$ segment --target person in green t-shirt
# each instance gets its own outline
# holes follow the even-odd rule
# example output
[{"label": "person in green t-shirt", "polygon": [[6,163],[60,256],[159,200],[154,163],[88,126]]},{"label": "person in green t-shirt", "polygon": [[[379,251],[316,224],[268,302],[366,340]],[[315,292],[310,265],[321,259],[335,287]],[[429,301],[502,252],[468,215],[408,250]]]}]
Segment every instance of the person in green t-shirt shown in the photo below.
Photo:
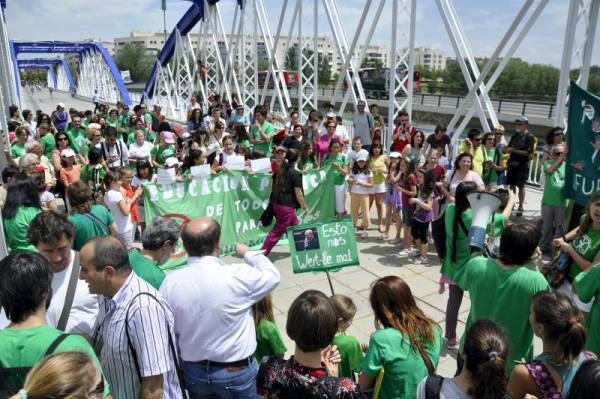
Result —
[{"label": "person in green t-shirt", "polygon": [[485,156],[485,160],[483,164],[483,172],[482,179],[484,182],[488,191],[493,191],[497,188],[499,173],[503,173],[504,169],[501,165],[501,158],[502,156],[500,148],[496,144],[495,133],[485,133],[483,140]]},{"label": "person in green t-shirt", "polygon": [[257,347],[254,355],[259,364],[264,357],[276,357],[283,358],[287,349],[282,339],[279,329],[275,323],[273,311],[272,298],[270,293],[253,305],[253,314],[256,330]]},{"label": "person in green t-shirt", "polygon": [[542,237],[539,246],[543,255],[552,258],[554,254],[554,247],[552,244],[552,240],[563,235],[566,230],[566,199],[564,194],[565,176],[565,161],[567,153],[566,148],[563,144],[558,146],[553,146],[550,153],[552,158],[548,160],[544,161],[543,168],[545,179],[541,210],[543,223],[542,230]]},{"label": "person in green t-shirt", "polygon": [[580,220],[580,225],[562,237],[553,240],[553,245],[569,255],[572,260],[570,268],[570,281],[574,280],[578,274],[589,269],[595,264],[600,262],[600,189],[592,194],[585,211]]},{"label": "person in green t-shirt", "polygon": [[109,235],[116,236],[117,232],[116,227],[110,212],[105,206],[98,204],[92,205],[92,192],[89,186],[84,181],[80,180],[69,186],[68,191],[71,207],[71,214],[68,219],[75,226],[75,234],[73,248],[76,251],[80,251],[84,244],[94,237]]},{"label": "person in green t-shirt", "polygon": [[174,219],[168,218],[156,217],[147,225],[142,234],[142,249],[129,252],[129,258],[130,264],[135,274],[158,290],[165,277],[164,271],[159,267],[171,258],[177,247],[179,241],[180,231],[180,226]]},{"label": "person in green t-shirt", "polygon": [[76,153],[80,153],[87,140],[86,129],[81,126],[81,116],[72,116],[71,127],[66,132],[71,147]]},{"label": "person in green t-shirt", "polygon": [[[2,383],[8,383],[15,393],[24,385],[27,370],[43,359],[49,349],[51,353],[74,351],[83,352],[93,360],[98,369],[102,374],[102,369],[93,349],[84,337],[77,335],[68,335],[46,324],[46,309],[50,299],[53,274],[50,264],[41,254],[25,251],[10,254],[0,261],[0,305],[10,320],[9,327],[0,330],[0,363],[6,373]],[[111,393],[108,384],[105,380],[103,396],[106,397]],[[57,348],[50,348],[53,343]]]},{"label": "person in green t-shirt", "polygon": [[40,140],[39,141],[42,146],[43,153],[48,159],[52,159],[52,153],[56,147],[56,143],[54,135],[49,131],[51,130],[49,124],[43,123],[38,126],[38,132],[40,136]]},{"label": "person in green t-shirt", "polygon": [[106,120],[107,125],[113,127],[117,129],[118,127],[119,117],[119,113],[117,109],[111,109]]},{"label": "person in green t-shirt", "polygon": [[[501,237],[498,260],[481,256],[476,257],[467,262],[455,275],[455,282],[465,291],[469,291],[471,306],[465,329],[468,330],[475,320],[488,319],[499,324],[506,332],[511,348],[506,365],[509,372],[515,365],[515,361],[525,360],[531,361],[533,353],[533,332],[529,320],[530,307],[534,296],[539,292],[549,289],[548,283],[541,273],[523,266],[528,263],[536,251],[540,236],[536,227],[528,223],[516,223],[506,227]],[[459,358],[459,370],[463,367]],[[464,345],[464,337],[460,346]]]},{"label": "person in green t-shirt", "polygon": [[335,197],[336,215],[340,218],[344,216],[346,211],[345,209],[346,201],[346,191],[345,178],[348,173],[348,167],[346,163],[346,157],[341,152],[342,148],[341,144],[338,140],[334,139],[330,141],[329,152],[324,158],[322,168],[331,165],[334,169]]},{"label": "person in green t-shirt", "polygon": [[[25,145],[28,139],[28,135],[27,130],[25,126],[20,126],[15,129],[15,135],[18,141],[10,146],[10,156],[13,158],[18,158],[26,153]],[[5,151],[8,151],[8,147],[5,147]]]},{"label": "person in green t-shirt", "polygon": [[411,399],[415,397],[418,383],[428,375],[433,373],[439,361],[442,339],[441,329],[436,322],[426,316],[424,312],[418,307],[407,283],[397,276],[387,276],[375,281],[371,289],[370,300],[375,316],[375,322],[380,328],[371,335],[368,349],[360,365],[359,385],[362,390],[371,388],[380,369],[384,368],[384,375],[379,398],[384,399]]},{"label": "person in green t-shirt", "polygon": [[17,176],[8,187],[5,205],[2,210],[3,226],[7,245],[10,252],[21,250],[35,250],[27,238],[27,234],[30,223],[36,215],[42,211],[41,209],[38,188],[33,179],[26,177],[19,177]]},{"label": "person in green t-shirt", "polygon": [[360,344],[354,336],[346,335],[346,331],[350,326],[357,310],[356,306],[350,297],[343,295],[337,294],[330,297],[329,299],[335,309],[338,321],[338,334],[334,338],[332,344],[337,346],[341,359],[339,366],[339,377],[349,377],[355,380],[355,373],[358,373],[359,367],[364,355]]},{"label": "person in green t-shirt", "polygon": [[586,321],[586,327],[588,332],[586,344],[586,349],[598,354],[600,353],[600,301],[598,298],[600,298],[600,262],[590,269],[579,274],[576,278],[574,283],[577,294],[581,301],[585,302],[594,301]]},{"label": "person in green t-shirt", "polygon": [[255,123],[250,128],[250,142],[254,145],[253,150],[262,152],[266,158],[272,157],[272,140],[275,133],[273,125],[266,120],[267,116],[267,112],[261,109],[260,109],[255,112]]}]

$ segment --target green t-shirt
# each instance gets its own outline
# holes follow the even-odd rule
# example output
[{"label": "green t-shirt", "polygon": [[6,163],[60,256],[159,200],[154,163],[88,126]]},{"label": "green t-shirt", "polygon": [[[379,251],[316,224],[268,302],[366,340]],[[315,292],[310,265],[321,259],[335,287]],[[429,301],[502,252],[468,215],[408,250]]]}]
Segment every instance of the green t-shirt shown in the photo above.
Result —
[{"label": "green t-shirt", "polygon": [[[342,167],[346,165],[346,160],[344,154],[339,154],[334,158],[327,154],[324,159],[323,164],[323,168],[331,164],[336,164],[342,166]],[[345,180],[345,176],[343,176],[337,169],[333,168],[332,169],[334,172],[334,184],[339,186],[344,184]]]},{"label": "green t-shirt", "polygon": [[[498,180],[498,173],[495,169],[489,168],[484,167],[483,172],[482,180],[486,183],[496,183]],[[483,150],[486,154],[486,160],[492,161],[494,165],[498,166],[500,159],[500,154],[497,148],[493,147],[490,151],[484,148]]]},{"label": "green t-shirt", "polygon": [[11,146],[11,156],[14,158],[18,158],[25,154],[26,152],[24,144],[21,144],[17,143],[12,145]]},{"label": "green t-shirt", "polygon": [[49,159],[51,159],[52,153],[56,148],[56,144],[55,137],[50,133],[46,134],[40,138],[40,143],[42,146],[43,150],[43,154]]},{"label": "green t-shirt", "polygon": [[129,253],[129,260],[131,267],[136,274],[138,276],[158,290],[160,287],[165,277],[165,273],[151,260],[142,255],[139,250],[134,250]]},{"label": "green t-shirt", "polygon": [[452,261],[452,253],[454,232],[455,204],[450,204],[447,208],[445,214],[446,248],[446,256],[442,264],[441,273],[452,279],[458,270],[470,259],[472,255],[468,245],[468,232],[471,226],[472,220],[472,214],[471,209],[465,210],[462,214],[462,220],[467,232],[466,234],[459,223],[457,223],[456,252],[456,260]]},{"label": "green t-shirt", "polygon": [[[504,226],[505,218],[503,214],[504,213],[496,212],[490,218],[490,222],[487,227],[486,234],[490,235],[493,228],[493,236],[499,238],[504,230]],[[493,225],[492,223],[493,220]]]},{"label": "green t-shirt", "polygon": [[75,235],[73,247],[75,251],[80,251],[82,246],[93,237],[104,236],[111,233],[109,227],[114,222],[110,212],[105,206],[99,205],[93,205],[89,212],[104,224],[102,225],[91,217],[81,213],[77,213],[69,216],[69,221],[75,226]]},{"label": "green t-shirt", "polygon": [[[600,230],[597,230],[590,226],[585,234],[573,240],[571,244],[576,251],[587,260],[591,262],[600,250]],[[581,273],[581,269],[575,261],[571,262],[570,273],[572,279],[575,279],[578,274]],[[580,224],[584,222],[587,218],[587,214],[584,214],[580,220]]]},{"label": "green t-shirt", "polygon": [[594,299],[594,302],[586,320],[586,328],[588,332],[586,344],[585,348],[597,354],[600,353],[600,325],[600,263],[595,265],[587,272],[579,274],[574,280],[575,290],[579,298],[584,302],[588,302]]},{"label": "green t-shirt", "polygon": [[74,130],[70,129],[66,131],[66,135],[68,136],[69,142],[72,148],[76,153],[80,153],[83,146],[86,142],[87,138],[86,136],[86,132],[84,128],[79,128],[78,130]]},{"label": "green t-shirt", "polygon": [[[63,332],[47,325],[42,325],[23,329],[17,329],[7,328],[0,330],[0,362],[3,367],[32,367],[42,359],[49,347],[55,339],[63,333]],[[85,353],[93,360],[99,370],[102,372],[101,366],[92,348],[85,338],[74,334],[69,334],[55,349],[54,353],[78,351]],[[108,396],[110,392],[110,387],[105,379],[104,397]],[[23,385],[25,378],[24,374],[16,383]]]},{"label": "green t-shirt", "polygon": [[455,276],[456,283],[464,290],[469,292],[471,305],[465,328],[467,332],[474,321],[482,319],[489,319],[499,324],[506,332],[510,344],[509,358],[506,364],[510,373],[516,362],[524,359],[529,362],[533,357],[533,333],[528,317],[533,296],[537,293],[549,289],[548,283],[541,273],[523,266],[516,266],[509,269],[502,268],[495,259],[478,256],[468,261]]},{"label": "green t-shirt", "polygon": [[[368,350],[360,364],[360,369],[374,379],[381,368],[386,368],[379,397],[383,399],[415,399],[417,387],[421,380],[428,375],[428,369],[419,351],[411,345],[408,337],[404,337],[399,330],[392,328],[387,328],[374,332],[370,339]],[[438,366],[442,339],[441,330],[436,326],[434,326],[434,342],[424,348],[434,368]]]},{"label": "green t-shirt", "polygon": [[27,235],[30,223],[37,214],[41,212],[41,208],[31,207],[19,207],[14,217],[10,219],[3,219],[4,232],[6,240],[11,252],[18,250],[31,250],[35,251],[35,249],[28,240]]},{"label": "green t-shirt", "polygon": [[268,142],[262,142],[262,138],[256,126],[252,125],[250,129],[250,133],[251,137],[261,142],[254,144],[253,149],[264,152],[265,156],[269,158],[272,156],[272,139],[275,134],[274,128],[272,124],[265,121],[261,127],[262,132],[269,137]]},{"label": "green t-shirt", "polygon": [[256,334],[257,344],[256,351],[254,355],[259,363],[265,356],[273,356],[282,357],[285,353],[287,349],[281,337],[281,335],[277,326],[273,321],[262,319],[257,327]]},{"label": "green t-shirt", "polygon": [[113,127],[113,128],[117,128],[118,123],[119,119],[117,116],[117,118],[113,118],[109,116],[106,120],[107,125]]},{"label": "green t-shirt", "polygon": [[545,180],[542,200],[542,204],[545,205],[566,208],[566,199],[564,195],[565,175],[565,163],[563,162],[553,173],[549,173],[548,168],[555,162],[551,160],[546,160],[543,167],[545,176]]},{"label": "green t-shirt", "polygon": [[151,151],[151,155],[153,160],[160,165],[164,165],[165,159],[163,159],[163,153],[168,149],[172,150],[175,155],[175,149],[174,145],[168,145],[164,147],[159,146],[161,145],[155,145]]},{"label": "green t-shirt", "polygon": [[359,367],[364,355],[357,339],[353,336],[342,334],[334,336],[333,345],[336,345],[340,354],[341,358],[339,366],[339,377],[347,377],[355,379],[354,373],[358,371]]}]

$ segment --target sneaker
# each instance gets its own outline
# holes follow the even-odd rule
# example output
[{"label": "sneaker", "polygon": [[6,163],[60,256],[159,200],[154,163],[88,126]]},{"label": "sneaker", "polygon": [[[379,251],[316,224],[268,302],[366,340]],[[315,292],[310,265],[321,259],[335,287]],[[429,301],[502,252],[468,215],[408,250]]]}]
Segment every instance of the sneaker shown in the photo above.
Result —
[{"label": "sneaker", "polygon": [[396,238],[395,239],[391,239],[387,242],[392,245],[397,245],[403,242],[401,241],[403,240]]},{"label": "sneaker", "polygon": [[515,214],[516,217],[522,217],[523,215],[523,209],[518,209]]},{"label": "sneaker", "polygon": [[412,251],[409,249],[404,249],[397,254],[401,257],[406,257],[410,256],[410,255]]},{"label": "sneaker", "polygon": [[445,342],[447,349],[456,349],[458,343],[456,338],[452,339],[445,339],[446,342]]},{"label": "sneaker", "polygon": [[412,264],[419,265],[429,265],[429,261],[427,257],[416,257],[412,262]]},{"label": "sneaker", "polygon": [[361,238],[363,239],[367,239],[368,237],[368,233],[366,230],[361,233]]},{"label": "sneaker", "polygon": [[408,256],[410,258],[416,258],[421,257],[421,252],[419,250],[412,248]]}]

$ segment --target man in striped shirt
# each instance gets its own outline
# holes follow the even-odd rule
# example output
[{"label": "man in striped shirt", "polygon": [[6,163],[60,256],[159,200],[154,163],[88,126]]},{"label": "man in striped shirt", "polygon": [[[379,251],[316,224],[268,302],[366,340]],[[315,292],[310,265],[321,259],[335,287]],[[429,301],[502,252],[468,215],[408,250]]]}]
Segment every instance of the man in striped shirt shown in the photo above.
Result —
[{"label": "man in striped shirt", "polygon": [[173,331],[173,314],[169,306],[156,290],[133,273],[129,263],[127,250],[116,238],[109,236],[93,238],[83,246],[80,253],[81,267],[80,277],[87,282],[91,293],[100,295],[98,316],[93,329],[92,339],[116,399],[183,398],[176,369],[175,337]]}]

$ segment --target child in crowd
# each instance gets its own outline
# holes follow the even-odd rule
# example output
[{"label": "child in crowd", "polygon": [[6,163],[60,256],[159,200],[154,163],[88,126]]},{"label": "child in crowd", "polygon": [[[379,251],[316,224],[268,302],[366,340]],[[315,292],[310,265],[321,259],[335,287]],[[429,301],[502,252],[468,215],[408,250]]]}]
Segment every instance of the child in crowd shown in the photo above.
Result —
[{"label": "child in crowd", "polygon": [[235,147],[233,139],[233,136],[229,135],[225,135],[222,140],[223,151],[216,156],[212,164],[213,171],[218,172],[226,169],[227,159],[229,157],[237,155],[235,152]]},{"label": "child in crowd", "polygon": [[391,243],[395,245],[401,242],[400,236],[402,227],[401,219],[402,201],[402,193],[399,192],[397,188],[400,178],[400,174],[401,154],[398,152],[392,152],[389,156],[390,160],[386,182],[386,192],[385,196],[386,214],[385,236],[388,237],[390,226],[395,217],[396,223],[396,232],[395,239]]},{"label": "child in crowd", "polygon": [[361,346],[356,338],[350,335],[346,335],[346,331],[350,326],[357,311],[356,305],[350,297],[338,294],[330,297],[329,299],[335,310],[338,322],[338,334],[334,337],[332,345],[337,346],[341,359],[339,366],[339,377],[348,377],[356,380],[355,372],[357,374],[361,362],[364,356]]},{"label": "child in crowd", "polygon": [[353,165],[356,160],[358,153],[362,148],[362,140],[360,136],[355,136],[352,141],[352,147],[347,153],[347,158],[349,167],[352,168]]},{"label": "child in crowd", "polygon": [[106,172],[106,165],[103,159],[102,150],[95,148],[91,148],[88,154],[89,163],[84,165],[81,171],[81,180],[84,182],[90,187],[92,195],[92,200],[94,204],[102,204],[105,191],[103,183]]},{"label": "child in crowd", "polygon": [[68,199],[68,195],[66,195],[69,185],[75,182],[80,180],[81,167],[76,161],[75,157],[75,153],[72,149],[68,148],[61,151],[61,160],[60,179],[63,183],[65,188],[65,197],[67,209],[71,208],[70,207]]},{"label": "child in crowd", "polygon": [[57,204],[56,203],[54,194],[50,191],[49,191],[45,181],[45,175],[43,171],[43,167],[38,164],[38,168],[41,168],[41,170],[37,170],[33,176],[39,190],[40,202],[41,209],[45,211],[51,210],[52,211],[58,212]]},{"label": "child in crowd", "polygon": [[367,238],[368,234],[367,230],[369,226],[369,201],[370,189],[373,185],[373,175],[368,166],[368,152],[365,150],[360,150],[352,167],[348,180],[351,199],[351,211],[353,223],[358,230],[358,223],[359,211],[362,212],[362,225],[360,228],[363,231],[361,235],[363,239]]},{"label": "child in crowd", "polygon": [[280,331],[275,323],[273,310],[272,297],[270,293],[253,305],[253,315],[255,324],[257,344],[256,351],[254,355],[259,364],[264,357],[273,356],[283,358],[287,349],[281,337]]},{"label": "child in crowd", "polygon": [[415,170],[415,163],[406,158],[402,158],[400,166],[401,174],[398,189],[402,194],[402,219],[404,239],[404,249],[399,252],[399,256],[405,257],[411,255],[412,237],[410,231],[413,217],[414,205],[410,203],[410,199],[414,197],[417,193],[417,180],[414,172]]},{"label": "child in crowd", "polygon": [[[127,198],[131,199],[134,195],[135,189],[132,185],[133,175],[132,171],[125,167],[120,169],[120,172],[122,180],[121,191],[123,195]],[[143,201],[143,197],[141,194],[136,201],[131,201],[131,209],[130,213],[134,231],[134,239],[138,233],[137,226],[139,222],[139,215],[138,211],[137,202],[141,197]]]},{"label": "child in crowd", "polygon": [[331,140],[329,147],[329,152],[325,157],[323,163],[323,167],[330,165],[334,168],[335,192],[335,207],[336,215],[339,219],[344,216],[346,212],[345,210],[346,198],[346,186],[345,179],[348,172],[348,167],[346,164],[346,157],[341,153],[342,149],[342,144],[335,138]]},{"label": "child in crowd", "polygon": [[[154,183],[155,177],[151,162],[147,160],[143,160],[136,163],[136,173],[131,182],[131,186],[135,189],[142,188],[143,184],[150,183]],[[139,217],[139,223],[142,234],[145,227],[145,211],[144,204],[143,195],[141,195],[137,202],[137,205]]]},{"label": "child in crowd", "polygon": [[107,191],[104,198],[105,204],[110,211],[117,228],[117,237],[128,250],[132,248],[134,228],[131,218],[131,207],[143,193],[143,189],[139,187],[131,198],[125,197],[121,191],[123,180],[119,172],[108,170],[104,181]]},{"label": "child in crowd", "polygon": [[434,182],[432,174],[432,171],[427,171],[423,169],[419,169],[416,174],[417,180],[417,195],[409,200],[409,203],[414,206],[413,218],[411,224],[411,235],[415,242],[416,249],[408,256],[415,258],[412,263],[414,264],[429,265],[427,254],[428,250],[428,232],[430,223],[433,217],[432,207]]}]

